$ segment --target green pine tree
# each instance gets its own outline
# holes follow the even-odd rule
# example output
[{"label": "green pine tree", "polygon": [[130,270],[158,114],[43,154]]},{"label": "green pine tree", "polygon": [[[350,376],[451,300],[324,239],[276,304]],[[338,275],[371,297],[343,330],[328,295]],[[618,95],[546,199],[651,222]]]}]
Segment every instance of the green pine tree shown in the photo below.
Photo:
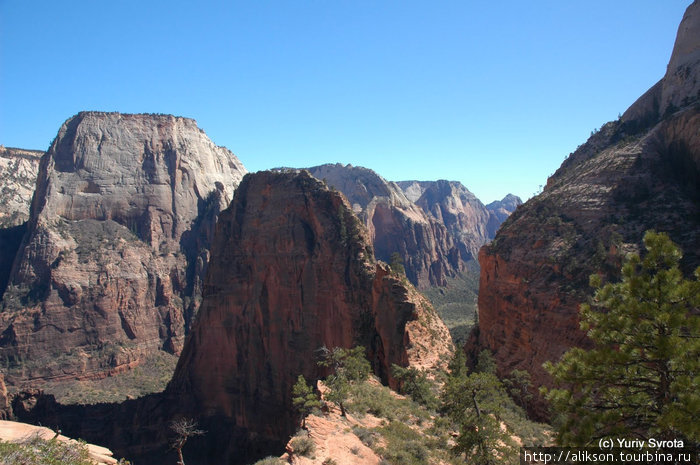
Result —
[{"label": "green pine tree", "polygon": [[594,443],[601,437],[635,437],[663,439],[681,439],[689,446],[700,444],[700,297],[700,267],[695,272],[695,280],[684,279],[679,267],[681,252],[666,234],[649,231],[644,235],[645,258],[632,254],[623,265],[621,282],[602,285],[599,275],[591,276],[591,285],[597,289],[591,305],[581,305],[581,326],[595,346],[590,350],[576,348],[569,350],[557,364],[544,364],[562,388],[544,391],[555,411],[562,415],[558,439],[563,445],[584,445]]},{"label": "green pine tree", "polygon": [[318,362],[319,366],[331,368],[332,372],[324,381],[329,390],[325,397],[330,401],[336,404],[340,408],[342,416],[346,416],[346,404],[349,394],[351,385],[366,380],[369,376],[371,368],[369,361],[365,357],[365,347],[358,346],[351,349],[346,349],[338,347],[331,350],[325,349],[321,355],[321,360]]},{"label": "green pine tree", "polygon": [[528,371],[515,369],[511,371],[509,375],[502,381],[508,393],[515,402],[526,410],[529,402],[532,398],[532,394],[530,393],[530,389],[532,386],[531,378]]},{"label": "green pine tree", "polygon": [[416,402],[430,409],[436,409],[438,406],[438,400],[433,390],[432,384],[427,377],[426,372],[413,367],[402,367],[392,363],[391,371],[394,378],[399,381],[399,392],[410,396]]},{"label": "green pine tree", "polygon": [[316,409],[320,408],[321,404],[319,398],[314,392],[312,387],[308,385],[306,380],[303,375],[299,375],[292,389],[292,403],[294,408],[299,414],[301,418],[301,428],[305,428],[305,423],[306,417]]},{"label": "green pine tree", "polygon": [[506,429],[501,427],[503,414],[509,401],[502,384],[493,372],[476,372],[469,374],[466,368],[466,359],[461,351],[457,351],[449,367],[450,371],[445,384],[442,397],[443,409],[459,428],[459,432],[454,449],[458,453],[464,455],[468,463],[483,465],[506,463],[515,463],[517,459],[517,449]]}]

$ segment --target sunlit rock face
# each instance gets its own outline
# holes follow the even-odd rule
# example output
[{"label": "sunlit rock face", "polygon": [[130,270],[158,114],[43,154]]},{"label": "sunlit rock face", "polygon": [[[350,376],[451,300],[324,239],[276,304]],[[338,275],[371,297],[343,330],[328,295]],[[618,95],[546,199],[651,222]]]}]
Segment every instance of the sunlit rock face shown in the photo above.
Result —
[{"label": "sunlit rock face", "polygon": [[0,146],[0,181],[2,185],[0,192],[0,228],[5,228],[17,226],[29,220],[29,209],[36,182],[40,159],[44,152],[11,148]]},{"label": "sunlit rock face", "polygon": [[218,212],[227,205],[246,170],[230,151],[211,142],[193,120],[173,116],[86,112],[66,120],[41,162],[26,233],[16,257],[3,302],[4,310],[0,317],[0,353],[9,365],[5,380],[13,384],[35,384],[45,380],[100,377],[138,365],[148,351],[161,350],[177,353],[182,349],[187,323],[198,307],[203,279],[209,257],[208,249]]},{"label": "sunlit rock face", "polygon": [[419,288],[446,284],[447,278],[455,276],[465,268],[465,262],[459,251],[458,245],[443,224],[411,201],[397,184],[386,180],[373,171],[366,168],[337,164],[330,164],[307,168],[312,175],[345,195],[355,213],[357,213],[367,227],[376,257],[388,263],[394,253],[398,253],[402,260],[408,279]]},{"label": "sunlit rock face", "polygon": [[437,181],[402,181],[397,183],[402,189],[408,198],[440,223],[446,227],[459,251],[460,257],[464,262],[477,261],[480,247],[489,242],[494,237],[497,230],[504,221],[522,202],[519,197],[509,194],[501,200],[485,205],[460,182],[454,181],[439,180]]}]

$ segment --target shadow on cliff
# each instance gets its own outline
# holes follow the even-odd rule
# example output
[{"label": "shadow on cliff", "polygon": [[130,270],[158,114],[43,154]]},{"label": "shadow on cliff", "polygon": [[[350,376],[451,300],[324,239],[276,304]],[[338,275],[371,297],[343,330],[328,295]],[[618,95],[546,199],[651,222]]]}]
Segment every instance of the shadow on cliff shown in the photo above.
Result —
[{"label": "shadow on cliff", "polygon": [[20,225],[0,229],[0,301],[1,301],[7,287],[14,260],[21,244],[25,233],[27,229],[27,222]]},{"label": "shadow on cliff", "polygon": [[[180,398],[166,391],[118,403],[105,403],[90,405],[63,405],[55,401],[54,396],[37,392],[23,392],[14,397],[12,404],[13,413],[17,421],[45,426],[61,430],[62,434],[78,438],[110,448],[116,458],[125,458],[135,465],[169,465],[177,462],[177,455],[171,445],[175,435],[169,426],[173,419],[188,417],[181,413]],[[235,425],[232,419],[221,416],[210,416],[206,418],[195,418],[199,428],[206,432],[203,436],[190,438],[183,450],[187,465],[203,465],[222,462],[222,457],[229,457],[228,465],[246,464],[268,455],[282,455],[286,441],[275,442],[258,437]]]}]

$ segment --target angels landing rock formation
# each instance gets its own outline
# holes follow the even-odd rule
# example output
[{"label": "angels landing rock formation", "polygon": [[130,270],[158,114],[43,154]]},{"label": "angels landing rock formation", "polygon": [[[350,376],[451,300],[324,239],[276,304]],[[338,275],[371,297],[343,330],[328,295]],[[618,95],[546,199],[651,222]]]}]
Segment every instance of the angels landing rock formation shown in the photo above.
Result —
[{"label": "angels landing rock formation", "polygon": [[[494,354],[503,375],[516,368],[528,370],[533,376],[535,385],[549,382],[541,364],[547,360],[557,360],[567,348],[588,344],[578,326],[578,307],[593,293],[588,286],[588,275],[599,271],[614,280],[625,252],[640,250],[643,233],[649,229],[666,232],[685,252],[683,264],[688,273],[700,262],[700,117],[699,101],[700,80],[696,79],[700,69],[700,3],[696,1],[688,7],[682,22],[666,75],[624,113],[620,120],[606,124],[568,158],[549,180],[543,192],[520,207],[502,226],[494,241],[480,252],[481,276],[479,299],[479,332],[469,345],[470,349],[489,348]],[[544,413],[541,404],[537,413]]]},{"label": "angels landing rock formation", "polygon": [[408,279],[419,288],[438,285],[445,286],[447,277],[454,277],[464,269],[464,263],[456,244],[446,227],[409,200],[397,184],[385,180],[373,171],[366,168],[337,164],[327,164],[307,169],[311,174],[344,194],[352,206],[353,211],[359,215],[368,229],[376,257],[388,263],[393,253],[400,253]]},{"label": "angels landing rock formation", "polygon": [[113,113],[83,112],[66,121],[41,162],[27,230],[16,257],[0,313],[0,357],[7,363],[6,382],[11,384],[68,378],[100,377],[138,363],[147,352],[161,349],[178,353],[184,341],[186,322],[198,306],[201,283],[209,258],[208,248],[218,211],[226,206],[246,169],[228,149],[214,145],[193,120],[165,115],[133,115]]},{"label": "angels landing rock formation", "polygon": [[166,394],[181,403],[180,412],[193,412],[208,433],[204,439],[210,463],[228,460],[237,453],[236,446],[242,438],[282,446],[296,425],[291,406],[291,388],[300,373],[311,381],[328,374],[317,366],[319,348],[364,346],[375,373],[385,382],[394,384],[390,371],[391,364],[420,366],[430,369],[445,363],[452,346],[448,331],[428,302],[406,282],[374,261],[369,234],[340,193],[330,190],[307,171],[285,171],[248,174],[241,183],[230,207],[221,213],[212,247],[212,258],[206,280],[202,305]]}]

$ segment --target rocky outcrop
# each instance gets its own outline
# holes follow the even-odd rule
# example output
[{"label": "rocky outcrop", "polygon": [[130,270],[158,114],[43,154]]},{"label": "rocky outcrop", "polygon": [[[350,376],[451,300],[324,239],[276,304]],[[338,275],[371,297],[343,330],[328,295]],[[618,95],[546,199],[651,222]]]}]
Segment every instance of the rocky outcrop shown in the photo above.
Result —
[{"label": "rocky outcrop", "polygon": [[397,253],[401,256],[407,277],[412,283],[420,288],[437,285],[444,286],[448,277],[455,276],[464,269],[464,262],[457,245],[445,226],[429,215],[407,198],[403,191],[394,183],[388,182],[371,170],[350,165],[330,164],[307,168],[311,174],[344,194],[350,203],[354,212],[359,215],[368,230],[376,258],[390,263],[392,254]]},{"label": "rocky outcrop", "polygon": [[344,198],[304,171],[262,172],[246,176],[240,184],[230,208],[221,213],[212,250],[212,260],[207,277],[203,303],[167,393],[181,402],[181,411],[197,413],[203,425],[217,430],[206,439],[213,449],[211,457],[232,457],[242,435],[281,447],[297,425],[291,409],[291,388],[299,374],[314,381],[327,373],[317,366],[319,348],[364,346],[375,372],[385,383],[396,384],[390,373],[390,364],[436,367],[445,363],[451,344],[448,332],[427,301],[399,276],[392,275],[385,266],[374,262],[368,232],[353,213]]},{"label": "rocky outcrop", "polygon": [[231,151],[213,144],[193,120],[165,115],[137,115],[85,112],[66,120],[41,163],[28,228],[16,258],[0,316],[0,355],[9,366],[5,379],[14,385],[48,380],[99,377],[137,365],[148,351],[163,350],[178,354],[183,344],[188,319],[195,313],[209,256],[208,249],[218,211],[227,205],[245,170]]},{"label": "rocky outcrop", "polygon": [[294,437],[290,440],[286,447],[287,452],[280,457],[280,463],[289,463],[295,465],[321,465],[328,464],[327,458],[333,459],[336,465],[381,465],[383,461],[379,455],[369,447],[354,433],[353,428],[366,431],[364,423],[353,418],[344,419],[337,413],[333,412],[324,416],[310,415],[306,420],[306,428],[309,440],[313,442],[315,450],[311,457],[307,457],[300,454],[294,449]]},{"label": "rocky outcrop", "polygon": [[[691,103],[697,101],[696,89],[691,80],[678,85],[677,76],[694,76],[699,67],[689,61],[700,43],[697,0],[687,9],[666,76],[626,112],[620,120],[606,124],[563,163],[560,169],[549,179],[543,192],[520,207],[502,226],[494,241],[480,250],[481,276],[479,299],[479,331],[472,339],[469,348],[488,348],[494,352],[500,371],[504,374],[515,368],[529,370],[536,385],[549,383],[541,364],[547,360],[556,360],[568,348],[587,344],[584,334],[578,329],[578,306],[589,297],[588,275],[599,271],[614,280],[625,252],[639,250],[644,231],[650,229],[667,232],[685,251],[683,264],[687,273],[700,263],[700,195],[698,188],[700,177],[700,109]],[[665,98],[660,95],[682,106],[668,113]],[[545,413],[540,403],[536,413]]]},{"label": "rocky outcrop", "polygon": [[700,3],[694,1],[687,9],[679,26],[676,39],[672,53],[662,85],[660,103],[660,111],[662,115],[670,113],[677,109],[690,105],[700,98],[700,42],[698,38],[700,34]]},{"label": "rocky outcrop", "polygon": [[5,147],[0,145],[0,182],[2,186],[0,190],[0,228],[6,228],[21,225],[29,219],[29,208],[36,182],[40,159],[44,152]]},{"label": "rocky outcrop", "polygon": [[[73,445],[79,445],[78,441],[59,434],[46,427],[36,426],[18,422],[0,420],[0,438],[3,442],[22,443],[39,438],[46,441],[54,440]],[[111,451],[104,447],[91,444],[84,444],[87,450],[89,459],[96,465],[114,465],[118,464]]]}]

